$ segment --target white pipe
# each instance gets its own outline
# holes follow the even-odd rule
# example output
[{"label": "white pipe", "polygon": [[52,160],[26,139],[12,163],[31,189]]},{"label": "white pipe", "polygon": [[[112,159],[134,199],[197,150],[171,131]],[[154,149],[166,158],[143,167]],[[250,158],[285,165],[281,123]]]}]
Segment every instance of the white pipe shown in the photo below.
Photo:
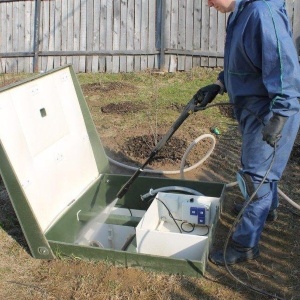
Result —
[{"label": "white pipe", "polygon": [[[300,205],[299,205],[296,203],[290,198],[285,194],[284,195],[283,191],[278,188],[277,187],[278,194],[281,196],[290,204],[295,208],[299,210],[300,210]],[[232,187],[238,184],[237,181],[235,182],[233,182],[226,184],[226,188]]]},{"label": "white pipe", "polygon": [[278,189],[278,194],[280,195],[288,202],[294,207],[299,210],[300,210],[300,205],[299,205],[296,203],[290,198],[285,194],[278,188],[277,191]]},{"label": "white pipe", "polygon": [[[184,172],[187,172],[192,170],[193,169],[198,167],[199,166],[210,156],[214,149],[215,148],[216,140],[214,136],[210,134],[203,134],[195,139],[188,147],[184,154],[182,159],[181,162],[180,170],[181,178],[184,179]],[[188,155],[191,150],[197,143],[206,138],[210,138],[213,142],[212,146],[211,147],[204,157],[192,166],[184,169],[186,159]]]},{"label": "white pipe", "polygon": [[153,196],[159,192],[168,191],[183,191],[193,195],[202,196],[203,196],[203,194],[197,191],[186,187],[176,186],[168,186],[160,188],[154,190],[152,189],[147,193],[143,195],[141,195],[141,200],[143,201],[147,198],[151,196]]},{"label": "white pipe", "polygon": [[236,181],[234,182],[233,182],[226,184],[226,188],[229,188],[237,185],[239,183]]}]

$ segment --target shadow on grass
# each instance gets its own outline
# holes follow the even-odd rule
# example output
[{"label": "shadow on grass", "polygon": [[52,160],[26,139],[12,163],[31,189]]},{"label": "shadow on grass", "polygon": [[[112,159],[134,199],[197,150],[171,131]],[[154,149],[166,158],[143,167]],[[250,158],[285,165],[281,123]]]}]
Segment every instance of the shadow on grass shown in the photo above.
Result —
[{"label": "shadow on grass", "polygon": [[27,243],[23,233],[19,222],[8,195],[8,194],[1,179],[0,186],[0,227],[10,236],[22,247],[30,254],[30,250]]}]

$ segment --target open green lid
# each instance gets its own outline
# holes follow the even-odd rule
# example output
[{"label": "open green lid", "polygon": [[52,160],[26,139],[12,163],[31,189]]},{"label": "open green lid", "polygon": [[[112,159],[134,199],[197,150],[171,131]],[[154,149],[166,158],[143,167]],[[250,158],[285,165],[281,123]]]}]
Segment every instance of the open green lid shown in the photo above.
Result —
[{"label": "open green lid", "polygon": [[108,171],[109,164],[93,122],[75,74],[71,66],[66,66],[7,87],[0,90],[0,171],[30,248],[35,257],[53,257],[52,253],[44,234],[61,214],[103,173]]}]

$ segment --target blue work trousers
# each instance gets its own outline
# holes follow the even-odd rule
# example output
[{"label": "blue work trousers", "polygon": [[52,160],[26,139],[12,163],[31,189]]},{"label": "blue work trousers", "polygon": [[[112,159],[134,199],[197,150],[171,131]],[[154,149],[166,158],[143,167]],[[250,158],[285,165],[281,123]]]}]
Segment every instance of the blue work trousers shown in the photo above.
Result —
[{"label": "blue work trousers", "polygon": [[[246,121],[240,123],[243,138],[241,162],[242,166],[242,172],[249,175],[251,179],[255,191],[270,168],[270,170],[264,182],[257,192],[256,196],[250,203],[245,210],[239,223],[235,231],[232,236],[233,241],[244,247],[251,248],[257,245],[260,239],[267,216],[269,211],[278,207],[278,203],[277,184],[280,179],[288,161],[299,127],[300,119],[299,112],[288,118],[282,132],[282,136],[274,152],[274,148],[268,145],[262,138],[262,125],[255,116],[249,114]],[[272,114],[270,113],[262,120],[266,123]],[[275,158],[271,167],[271,164],[275,152]]]}]

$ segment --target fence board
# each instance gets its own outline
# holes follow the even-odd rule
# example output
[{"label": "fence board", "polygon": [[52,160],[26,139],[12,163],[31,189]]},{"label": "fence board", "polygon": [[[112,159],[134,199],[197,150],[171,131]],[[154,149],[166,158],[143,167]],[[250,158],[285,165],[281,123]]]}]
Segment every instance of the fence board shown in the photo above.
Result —
[{"label": "fence board", "polygon": [[[186,49],[185,37],[186,23],[185,25],[186,20],[185,16],[186,10],[186,0],[179,0],[178,7],[179,12],[178,25],[178,40],[177,49],[182,50]],[[184,56],[180,55],[179,55],[177,59],[177,63],[178,65],[177,69],[180,71],[183,71],[184,69],[184,65],[185,61],[184,60]]]},{"label": "fence board", "polygon": [[289,16],[290,22],[292,25],[293,21],[293,16],[294,2],[293,0],[291,1],[292,0],[287,0],[286,3],[286,9]]},{"label": "fence board", "polygon": [[[50,32],[50,28],[49,7],[49,2],[47,1],[42,1],[41,4],[41,12],[40,16],[41,28],[39,38],[40,50],[41,48],[43,52],[49,50]],[[49,69],[51,69],[52,68],[48,66],[48,58],[46,57],[41,57],[39,65],[41,70],[45,71]]]},{"label": "fence board", "polygon": [[[148,47],[149,51],[153,51],[155,48],[156,36],[155,38],[156,28],[156,22],[155,18],[156,6],[156,1],[153,1],[149,0],[148,11]],[[153,69],[157,67],[158,66],[156,64],[157,60],[155,55],[149,55],[148,58],[148,69]]]},{"label": "fence board", "polygon": [[[148,7],[149,3],[148,0],[141,0],[142,7],[141,18],[141,49],[143,50],[147,50],[148,48],[148,37],[149,31],[148,33],[149,24],[148,11]],[[146,55],[142,55],[141,58],[141,69],[144,70],[148,68],[148,60]]]},{"label": "fence board", "polygon": [[[99,50],[102,50],[106,49],[106,35],[107,29],[106,31],[107,21],[107,7],[106,2],[105,0],[101,0],[101,3],[99,11],[100,12],[99,21]],[[106,65],[105,60],[106,62],[106,58],[104,56],[100,56],[99,59],[99,72],[105,72]]]},{"label": "fence board", "polygon": [[[140,26],[141,22],[141,1],[137,0],[135,0],[135,14],[134,33],[134,50],[141,49],[141,30]],[[134,57],[134,70],[137,71],[141,70],[141,57],[138,55]]]},{"label": "fence board", "polygon": [[[135,49],[134,48],[134,0],[128,0],[128,5],[127,24],[126,37],[127,35],[126,43],[127,41],[126,49],[131,50]],[[127,59],[127,67],[126,65],[127,72],[132,72],[134,69],[134,60],[132,56],[128,56]]]},{"label": "fence board", "polygon": [[[194,5],[193,1],[187,0],[186,5],[186,22],[184,27],[185,27],[186,40],[185,49],[188,50],[193,50],[193,42],[194,28],[193,24],[194,14]],[[192,67],[192,56],[186,56],[185,59],[185,63],[184,70],[190,70]]]},{"label": "fence board", "polygon": [[[73,26],[76,21],[74,19],[74,0],[67,0],[67,23],[67,49],[74,49],[74,26]],[[69,64],[73,63],[73,57],[67,56],[66,62]]]},{"label": "fence board", "polygon": [[[209,46],[208,47],[209,51],[214,52],[216,52],[217,47],[217,43],[216,38],[217,40],[217,34],[218,14],[216,10],[214,9],[210,9],[209,28],[209,37],[208,42]],[[209,66],[212,67],[216,66],[216,58],[209,58]]]},{"label": "fence board", "polygon": [[[0,44],[0,52],[2,53],[6,53],[6,46],[5,37],[7,36],[6,31],[6,23],[7,25],[6,18],[6,5],[0,5],[0,18],[2,21],[2,23],[0,27],[0,41],[2,41]],[[0,73],[5,73],[6,71],[5,65],[6,59],[0,56]]]},{"label": "fence board", "polygon": [[[210,11],[208,5],[202,1],[202,16],[201,21],[202,19],[201,26],[201,49],[205,51],[208,51],[209,49],[209,38],[208,40],[209,34],[209,21]],[[206,57],[201,57],[201,66],[208,66],[208,58]]]},{"label": "fence board", "polygon": [[[48,8],[49,10],[49,48],[48,48],[50,51],[54,51],[55,49],[55,2],[50,0]],[[54,68],[54,57],[52,56],[48,56],[47,59],[47,69],[52,70],[50,69]]]},{"label": "fence board", "polygon": [[[13,21],[12,36],[12,50],[13,52],[17,52],[18,49],[20,49],[19,40],[19,17],[20,19],[19,12],[19,8],[20,2],[16,2],[12,7],[12,17]],[[16,57],[13,62],[13,73],[18,72],[18,60]],[[17,29],[17,31],[13,30],[16,29]]]},{"label": "fence board", "polygon": [[[53,28],[51,29],[53,30],[54,38],[55,49],[61,49],[61,45],[62,31],[61,26],[62,22],[61,5],[61,0],[55,0],[55,24]],[[55,58],[54,56],[54,67],[56,67],[60,66],[60,56],[56,56]]]},{"label": "fence board", "polygon": [[[171,3],[171,21],[170,40],[170,48],[173,49],[177,49],[178,45],[178,23],[179,11],[178,0],[173,0]],[[170,56],[170,65],[169,70],[172,72],[176,71],[178,65],[177,56],[171,55]]]},{"label": "fence board", "polygon": [[[91,34],[93,34],[93,39],[92,50],[95,51],[100,50],[100,10],[98,1],[94,1],[93,6],[93,28]],[[99,68],[99,57],[100,56],[96,55],[92,57],[91,68],[91,72],[96,73],[94,72],[98,72]]]},{"label": "fence board", "polygon": [[[120,48],[121,50],[126,49],[126,45],[127,35],[126,37],[127,31],[127,0],[121,0],[120,7]],[[120,62],[119,71],[122,72],[126,72],[127,66],[127,60],[125,55],[121,55],[120,58]]]},{"label": "fence board", "polygon": [[[7,47],[6,50],[8,52],[13,52],[13,47],[12,43],[13,39],[13,3],[8,3],[10,2],[6,3],[6,20],[7,24],[6,29],[7,29],[6,34],[7,34],[5,38],[4,39],[6,42]],[[6,69],[9,70],[11,71],[9,72],[14,72],[15,68],[14,66],[15,64],[15,59],[11,58],[7,58],[9,59],[6,59]]]},{"label": "fence board", "polygon": [[[93,0],[89,0],[86,4],[86,50],[89,51],[93,51],[94,49],[94,23],[94,2]],[[86,72],[91,72],[92,68],[93,56],[90,56],[86,57]]]},{"label": "fence board", "polygon": [[[164,40],[165,47],[168,49],[171,48],[171,42],[170,38],[171,28],[171,21],[172,1],[170,0],[163,0],[161,1],[165,1],[165,28],[161,30],[165,31],[164,32],[162,36],[162,37]],[[165,55],[165,61],[164,70],[171,70],[170,65],[170,60],[171,62],[170,55]],[[163,18],[163,16],[160,17]]]},{"label": "fence board", "polygon": [[[115,0],[113,5],[114,6],[113,13],[114,14],[113,19],[113,50],[120,50],[120,29],[121,17],[120,4],[121,0]],[[114,73],[118,73],[120,60],[119,56],[113,56],[113,65],[112,72]]]},{"label": "fence board", "polygon": [[[86,40],[87,16],[87,0],[81,0],[80,20],[80,32],[79,30],[80,36],[80,44],[79,48],[81,51],[85,51],[87,50],[86,45]],[[79,61],[79,72],[85,72],[86,70],[86,57],[84,56],[80,56]]]},{"label": "fence board", "polygon": [[300,1],[298,0],[294,2],[293,27],[292,25],[294,37],[294,42],[298,52],[299,54],[300,44]]},{"label": "fence board", "polygon": [[[194,12],[193,25],[194,29],[193,34],[193,49],[200,49],[201,45],[201,32],[202,12],[202,2],[200,1],[195,1],[194,3],[194,7],[193,14]],[[195,67],[200,66],[200,63],[201,61],[200,57],[194,56],[193,59],[193,66]]]},{"label": "fence board", "polygon": [[[25,12],[25,3],[23,2],[19,2],[18,21],[18,49],[24,49],[25,47],[25,28],[24,24]],[[18,72],[24,72],[25,66],[25,61],[22,59],[18,59]]]},{"label": "fence board", "polygon": [[[42,70],[48,70],[68,63],[72,63],[76,72],[128,72],[159,68],[163,68],[169,71],[188,70],[196,66],[223,66],[222,52],[224,48],[225,30],[228,14],[217,13],[214,9],[209,9],[206,0],[79,0],[41,0],[38,67]],[[25,1],[0,1],[0,17],[2,21],[0,28],[0,72],[33,72],[35,9],[37,1]],[[294,36],[295,44],[299,52],[300,44],[300,1],[286,0],[286,6]]]},{"label": "fence board", "polygon": [[[68,37],[68,11],[67,0],[62,0],[61,7],[61,32],[62,36],[61,37],[61,49],[62,51],[66,51],[68,49],[67,45]],[[61,65],[63,65],[67,64],[67,58],[64,54],[62,57],[61,55]]]},{"label": "fence board", "polygon": [[[217,44],[216,51],[219,52],[223,52],[224,50],[225,43],[226,29],[226,15],[222,14],[218,14],[218,23],[217,40]],[[222,58],[217,58],[217,66],[223,66],[224,64],[224,59]]]},{"label": "fence board", "polygon": [[[107,4],[107,17],[106,36],[106,49],[108,50],[112,50],[113,48],[113,37],[111,29],[113,28],[113,13],[112,15],[113,8],[112,1],[108,1]],[[106,72],[112,72],[113,63],[112,58],[112,56],[106,56]]]},{"label": "fence board", "polygon": [[[74,26],[73,24],[74,31],[73,42],[73,47],[74,51],[79,51],[80,49],[80,21],[81,1],[79,0],[74,0],[73,13]],[[72,60],[73,66],[75,71],[78,72],[79,72],[79,64],[80,59],[78,56],[74,56]]]}]

